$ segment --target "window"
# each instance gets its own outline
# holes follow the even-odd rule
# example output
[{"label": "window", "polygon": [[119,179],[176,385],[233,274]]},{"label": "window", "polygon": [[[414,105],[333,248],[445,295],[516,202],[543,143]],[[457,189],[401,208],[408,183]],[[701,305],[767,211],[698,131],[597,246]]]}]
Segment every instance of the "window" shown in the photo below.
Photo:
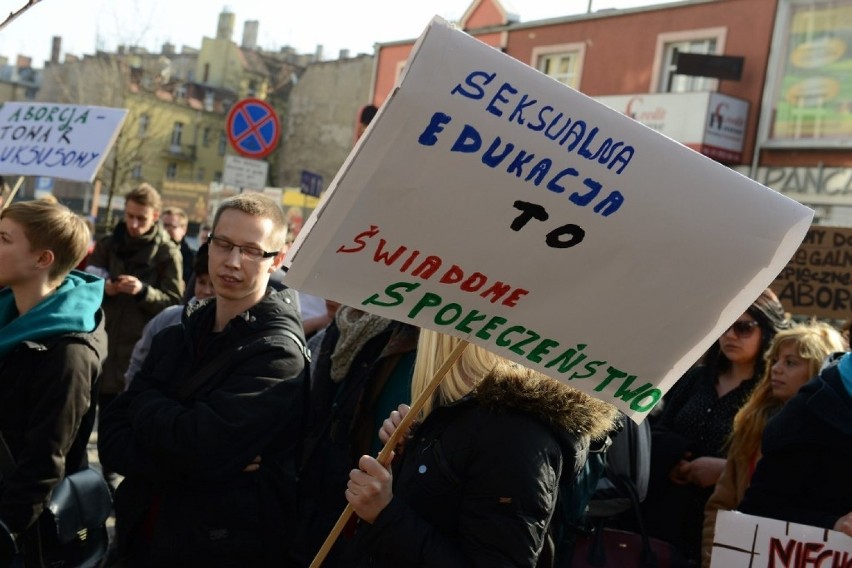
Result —
[{"label": "window", "polygon": [[175,122],[173,128],[171,139],[171,146],[180,146],[181,144],[182,135],[183,127],[183,123],[179,122]]},{"label": "window", "polygon": [[214,109],[215,96],[212,90],[205,91],[203,104],[204,106],[204,110],[210,112]]},{"label": "window", "polygon": [[204,180],[205,172],[205,171],[204,167],[199,167],[196,172],[196,181],[200,182]]},{"label": "window", "polygon": [[226,151],[227,145],[227,137],[226,132],[222,131],[219,136],[218,145],[218,156],[224,156]]},{"label": "window", "polygon": [[174,161],[167,164],[166,174],[166,178],[172,180],[176,178],[177,174],[177,165]]},{"label": "window", "polygon": [[131,169],[131,178],[134,180],[138,180],[142,179],[142,166],[137,164]]},{"label": "window", "polygon": [[714,55],[720,55],[724,52],[725,28],[714,28],[713,29],[697,30],[659,34],[657,42],[657,54],[654,66],[655,84],[652,84],[652,91],[681,93],[688,92],[715,91],[718,86],[718,80],[710,78],[682,75],[675,74],[677,54],[681,52]]},{"label": "window", "polygon": [[138,134],[139,138],[143,138],[146,136],[149,126],[150,122],[150,118],[148,114],[140,114],[138,122]]},{"label": "window", "polygon": [[204,127],[202,131],[202,145],[205,147],[209,147],[211,142],[211,127]]},{"label": "window", "polygon": [[574,89],[579,89],[585,46],[584,42],[560,45],[539,47],[533,49],[532,58],[532,65],[541,72]]},{"label": "window", "polygon": [[222,181],[222,172],[220,171],[216,171],[213,177],[213,181],[217,183],[221,183]]}]

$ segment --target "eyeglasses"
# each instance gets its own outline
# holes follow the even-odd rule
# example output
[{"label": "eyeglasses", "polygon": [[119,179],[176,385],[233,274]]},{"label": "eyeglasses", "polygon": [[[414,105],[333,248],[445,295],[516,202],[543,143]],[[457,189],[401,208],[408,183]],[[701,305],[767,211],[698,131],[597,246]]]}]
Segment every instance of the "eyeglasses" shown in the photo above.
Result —
[{"label": "eyeglasses", "polygon": [[759,323],[754,320],[749,321],[736,321],[722,334],[732,331],[737,338],[741,339],[750,337],[758,327]]},{"label": "eyeglasses", "polygon": [[239,250],[242,257],[252,260],[258,260],[275,257],[280,251],[265,251],[257,247],[246,245],[238,245],[224,238],[216,236],[211,233],[208,237],[209,246],[212,251],[228,254],[235,248]]}]

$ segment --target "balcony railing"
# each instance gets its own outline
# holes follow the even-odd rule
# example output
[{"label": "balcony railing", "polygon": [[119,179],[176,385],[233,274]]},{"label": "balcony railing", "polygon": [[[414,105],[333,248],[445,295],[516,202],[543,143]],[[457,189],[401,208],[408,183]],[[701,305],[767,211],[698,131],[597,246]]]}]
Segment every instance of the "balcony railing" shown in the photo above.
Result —
[{"label": "balcony railing", "polygon": [[163,155],[169,158],[185,161],[196,161],[196,145],[191,145],[171,144],[163,150]]}]

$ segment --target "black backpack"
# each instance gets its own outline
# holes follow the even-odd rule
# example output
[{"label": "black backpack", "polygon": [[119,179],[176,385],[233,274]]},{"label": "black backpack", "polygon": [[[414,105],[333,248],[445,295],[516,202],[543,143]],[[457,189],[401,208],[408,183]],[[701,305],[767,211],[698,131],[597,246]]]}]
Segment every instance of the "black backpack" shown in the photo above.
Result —
[{"label": "black backpack", "polygon": [[585,464],[574,478],[563,476],[556,508],[551,525],[551,533],[555,546],[554,567],[570,566],[576,535],[589,535],[591,528],[602,520],[629,510],[634,506],[634,502],[644,500],[647,490],[650,471],[650,449],[651,437],[650,426],[647,420],[637,425],[622,413],[615,429],[602,439],[593,441]]}]

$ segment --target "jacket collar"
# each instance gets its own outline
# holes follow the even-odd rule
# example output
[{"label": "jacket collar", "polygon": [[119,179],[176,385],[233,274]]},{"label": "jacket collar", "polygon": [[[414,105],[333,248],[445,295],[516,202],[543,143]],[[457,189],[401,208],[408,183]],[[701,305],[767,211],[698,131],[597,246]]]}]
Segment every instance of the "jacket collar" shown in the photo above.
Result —
[{"label": "jacket collar", "polygon": [[516,410],[532,416],[550,425],[555,430],[596,439],[601,438],[614,429],[618,412],[613,405],[594,398],[574,388],[538,373],[531,373],[520,367],[514,367],[503,373],[493,372],[480,381],[472,394],[481,406],[488,408],[495,408]]}]

